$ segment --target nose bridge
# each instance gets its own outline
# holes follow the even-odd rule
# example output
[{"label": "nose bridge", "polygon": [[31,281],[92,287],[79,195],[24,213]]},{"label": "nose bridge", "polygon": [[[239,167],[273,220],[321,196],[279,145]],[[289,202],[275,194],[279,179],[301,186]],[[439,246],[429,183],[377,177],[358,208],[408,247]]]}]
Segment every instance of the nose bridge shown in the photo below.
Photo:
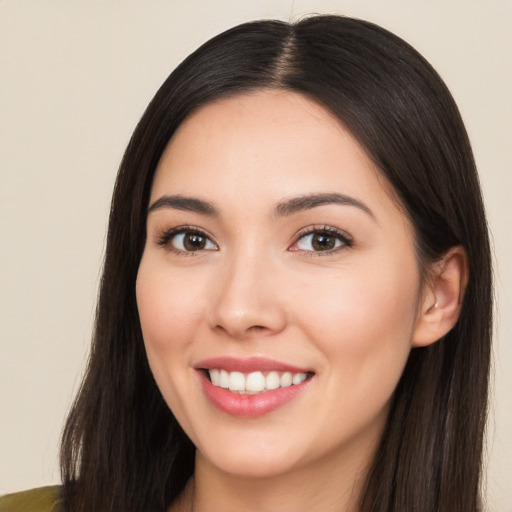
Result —
[{"label": "nose bridge", "polygon": [[219,329],[236,338],[243,338],[256,333],[264,333],[268,334],[279,332],[284,326],[284,313],[279,303],[279,297],[276,289],[273,285],[273,277],[276,273],[275,264],[267,251],[260,247],[248,245],[235,247],[231,254],[227,255],[222,268],[215,279],[215,298],[212,306],[210,322],[213,328]]}]

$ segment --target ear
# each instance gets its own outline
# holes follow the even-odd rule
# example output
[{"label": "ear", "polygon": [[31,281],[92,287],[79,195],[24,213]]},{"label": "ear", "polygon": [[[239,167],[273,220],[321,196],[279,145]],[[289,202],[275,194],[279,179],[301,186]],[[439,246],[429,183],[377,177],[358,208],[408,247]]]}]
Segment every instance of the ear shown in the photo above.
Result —
[{"label": "ear", "polygon": [[436,342],[451,330],[457,322],[461,311],[464,295],[468,280],[468,269],[467,254],[462,246],[455,246],[448,250],[439,261],[434,262],[431,267],[428,280],[426,284],[413,335],[412,343],[413,347],[427,346]]}]

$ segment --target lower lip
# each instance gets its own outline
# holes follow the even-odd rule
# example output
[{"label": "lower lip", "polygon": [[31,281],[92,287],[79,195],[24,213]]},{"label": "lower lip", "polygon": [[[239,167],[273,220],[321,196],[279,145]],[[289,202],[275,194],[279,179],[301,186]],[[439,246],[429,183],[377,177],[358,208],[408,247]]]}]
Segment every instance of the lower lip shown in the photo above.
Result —
[{"label": "lower lip", "polygon": [[206,395],[211,402],[220,410],[233,416],[252,418],[264,415],[282,407],[286,405],[306,389],[311,379],[309,378],[300,384],[278,389],[265,391],[257,394],[241,394],[213,385],[206,376],[204,371],[199,371],[201,384]]}]

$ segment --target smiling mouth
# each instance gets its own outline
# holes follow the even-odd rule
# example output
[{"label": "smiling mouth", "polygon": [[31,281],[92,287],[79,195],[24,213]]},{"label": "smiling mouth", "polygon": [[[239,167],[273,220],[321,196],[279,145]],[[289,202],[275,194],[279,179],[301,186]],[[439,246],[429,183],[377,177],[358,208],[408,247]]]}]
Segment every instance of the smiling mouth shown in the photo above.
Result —
[{"label": "smiling mouth", "polygon": [[313,373],[309,372],[271,371],[267,372],[255,371],[248,373],[244,373],[237,371],[228,371],[224,369],[216,368],[211,369],[203,369],[207,378],[213,386],[225,389],[235,393],[250,395],[258,394],[282,388],[286,388],[300,384],[312,377]]},{"label": "smiling mouth", "polygon": [[238,358],[226,356],[206,359],[197,363],[194,368],[198,373],[203,391],[209,400],[217,409],[234,417],[247,418],[257,418],[282,408],[287,404],[306,393],[316,374],[309,368],[299,367],[286,363],[263,357]]}]

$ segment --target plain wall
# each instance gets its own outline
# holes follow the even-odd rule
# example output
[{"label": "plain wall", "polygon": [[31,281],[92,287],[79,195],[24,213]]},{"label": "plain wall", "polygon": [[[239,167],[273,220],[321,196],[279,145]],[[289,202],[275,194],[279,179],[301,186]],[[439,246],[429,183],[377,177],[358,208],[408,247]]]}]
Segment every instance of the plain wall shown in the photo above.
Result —
[{"label": "plain wall", "polygon": [[497,309],[493,406],[489,423],[488,510],[500,512],[512,511],[512,291],[512,238],[509,231],[512,218],[512,2],[508,0],[408,0],[287,1],[275,0],[156,1],[0,0],[0,489],[1,493],[58,482],[58,441],[63,422],[83,372],[91,331],[111,192],[116,170],[131,132],[149,100],[170,71],[197,46],[220,31],[244,21],[265,17],[293,20],[307,13],[338,13],[359,17],[381,24],[413,44],[440,72],[457,100],[472,141],[486,199],[496,255]]}]

